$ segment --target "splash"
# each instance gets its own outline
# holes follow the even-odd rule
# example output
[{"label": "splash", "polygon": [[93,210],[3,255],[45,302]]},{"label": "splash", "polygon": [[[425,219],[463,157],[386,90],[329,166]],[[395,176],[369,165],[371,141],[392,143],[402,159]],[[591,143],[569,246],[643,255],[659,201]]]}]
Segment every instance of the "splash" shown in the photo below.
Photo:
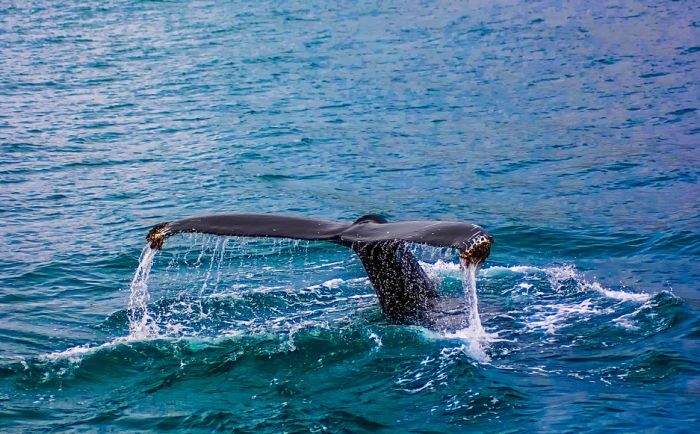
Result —
[{"label": "splash", "polygon": [[137,269],[131,283],[130,290],[130,295],[128,303],[128,313],[130,337],[140,339],[153,338],[159,336],[159,328],[155,320],[150,314],[148,310],[148,304],[150,300],[150,295],[148,289],[148,280],[153,263],[154,258],[157,250],[147,245],[142,251]]},{"label": "splash", "polygon": [[439,258],[436,262],[429,262],[419,261],[419,263],[430,279],[434,281],[438,286],[441,285],[445,278],[449,276],[461,276],[462,274],[461,266],[459,263],[447,261]]},{"label": "splash", "polygon": [[455,339],[464,342],[461,346],[457,347],[458,351],[479,362],[489,362],[490,358],[486,351],[490,343],[497,341],[498,335],[489,333],[484,329],[479,312],[476,278],[479,269],[478,265],[451,261],[447,258],[442,257],[435,262],[419,262],[429,277],[440,285],[446,277],[453,277],[461,280],[465,306],[464,317],[461,328],[456,329],[449,327],[436,332],[427,330],[424,334],[432,339]]},{"label": "splash", "polygon": [[478,306],[478,300],[476,284],[476,276],[478,269],[478,265],[472,264],[461,267],[461,275],[465,294],[467,327],[453,332],[454,337],[462,338],[468,341],[468,345],[463,349],[478,361],[488,361],[489,357],[486,353],[486,344],[489,337],[483,327],[479,313]]},{"label": "splash", "polygon": [[462,280],[465,293],[465,298],[467,309],[467,330],[471,332],[474,336],[485,336],[485,332],[482,325],[478,310],[478,300],[476,288],[476,281],[477,265],[472,264],[462,269]]},{"label": "splash", "polygon": [[54,352],[40,356],[39,361],[55,362],[59,360],[67,360],[72,363],[79,364],[86,355],[93,354],[102,350],[116,347],[122,344],[140,340],[152,339],[160,336],[158,324],[148,311],[148,304],[150,300],[150,294],[148,290],[148,280],[157,250],[146,245],[142,251],[139,260],[139,264],[136,270],[130,286],[130,294],[127,307],[127,314],[129,322],[129,335],[125,337],[119,337],[105,343],[95,346],[90,344],[80,345],[61,351]]}]

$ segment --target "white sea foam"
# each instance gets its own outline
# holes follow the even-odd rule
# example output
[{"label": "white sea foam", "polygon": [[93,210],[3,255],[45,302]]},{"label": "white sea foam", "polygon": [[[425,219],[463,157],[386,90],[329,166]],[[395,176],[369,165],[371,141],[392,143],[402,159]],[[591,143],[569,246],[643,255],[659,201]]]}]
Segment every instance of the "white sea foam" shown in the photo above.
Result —
[{"label": "white sea foam", "polygon": [[375,346],[372,351],[377,351],[383,345],[381,336],[374,332],[370,332],[368,336],[370,340],[372,340],[375,344]]},{"label": "white sea foam", "polygon": [[609,289],[603,287],[597,282],[593,282],[589,284],[588,283],[588,287],[599,292],[609,298],[625,301],[641,302],[645,302],[651,299],[651,295],[644,293],[633,293],[619,290],[615,290]]},{"label": "white sea foam", "polygon": [[96,352],[101,348],[105,348],[111,346],[112,342],[94,346],[90,346],[89,344],[73,347],[62,351],[58,351],[47,354],[41,355],[37,358],[41,361],[55,362],[61,360],[66,359],[72,363],[79,363],[82,359],[84,355]]},{"label": "white sea foam", "polygon": [[[638,302],[642,303],[647,301],[651,298],[651,294],[629,292],[621,290],[614,290],[603,286],[597,281],[589,281],[572,265],[567,265],[547,267],[540,267],[519,265],[509,267],[499,266],[495,266],[483,269],[482,272],[486,277],[505,273],[528,274],[542,273],[546,276],[553,289],[557,290],[561,290],[566,282],[573,280],[578,287],[586,291],[594,291],[606,297],[617,300],[628,302]],[[520,283],[518,286],[525,289],[531,289],[531,284],[527,283]]]},{"label": "white sea foam", "polygon": [[521,266],[513,266],[509,267],[503,266],[492,266],[482,269],[481,272],[484,276],[491,276],[501,274],[513,273],[526,274],[530,273],[543,272],[544,269],[532,266]]},{"label": "white sea foam", "polygon": [[62,360],[66,360],[74,364],[80,363],[85,356],[88,355],[93,354],[101,350],[112,348],[122,344],[127,344],[135,342],[148,340],[150,339],[135,338],[130,336],[114,338],[113,340],[99,345],[92,345],[88,344],[72,347],[65,350],[54,352],[47,354],[41,355],[37,358],[41,361],[55,362]]},{"label": "white sea foam", "polygon": [[614,323],[623,328],[630,330],[635,330],[639,328],[634,322],[634,316],[637,312],[635,312],[628,314],[623,315],[613,320]]},{"label": "white sea foam", "polygon": [[442,258],[434,263],[431,263],[420,261],[419,262],[421,266],[426,272],[430,277],[437,277],[449,275],[461,275],[460,263],[443,261]]},{"label": "white sea foam", "polygon": [[444,279],[448,277],[461,278],[461,274],[460,265],[457,263],[450,262],[440,259],[433,263],[420,261],[419,262],[421,267],[430,279],[440,285]]},{"label": "white sea foam", "polygon": [[577,303],[563,303],[547,305],[533,305],[530,310],[535,311],[527,323],[528,330],[541,330],[548,334],[554,334],[560,329],[568,324],[571,317],[584,317],[594,315],[598,315],[611,312],[610,309],[603,309],[596,306],[590,298]]},{"label": "white sea foam", "polygon": [[640,328],[635,322],[636,317],[644,312],[657,307],[657,305],[654,299],[649,299],[640,306],[633,311],[617,318],[612,321],[622,328],[633,330]]},{"label": "white sea foam", "polygon": [[359,284],[364,284],[369,282],[369,278],[365,277],[359,278],[345,279],[339,278],[335,278],[327,280],[320,284],[309,286],[308,289],[315,290],[322,288],[333,289],[337,288],[344,284],[352,285]]},{"label": "white sea foam", "polygon": [[344,284],[344,280],[340,278],[335,278],[326,281],[321,284],[321,286],[322,286],[329,289],[333,289],[339,287],[343,282]]}]

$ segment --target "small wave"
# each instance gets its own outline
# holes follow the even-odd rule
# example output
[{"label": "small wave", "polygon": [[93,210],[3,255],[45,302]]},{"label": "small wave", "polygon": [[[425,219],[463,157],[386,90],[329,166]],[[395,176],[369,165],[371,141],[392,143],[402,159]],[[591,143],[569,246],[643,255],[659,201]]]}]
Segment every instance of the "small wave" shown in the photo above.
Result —
[{"label": "small wave", "polygon": [[[296,352],[334,355],[351,352],[372,353],[380,350],[384,345],[385,330],[379,330],[363,321],[348,321],[340,325],[323,321],[309,320],[286,322],[281,318],[266,329],[253,328],[242,330],[225,330],[216,336],[161,336],[157,338],[129,337],[118,337],[99,345],[80,345],[32,358],[20,359],[12,370],[18,373],[29,370],[37,371],[41,374],[34,377],[43,383],[55,377],[64,377],[90,361],[88,369],[94,369],[96,363],[121,364],[126,358],[133,363],[149,364],[152,358],[166,358],[187,359],[195,363],[215,363],[218,354],[225,356],[232,353],[243,355],[270,357]],[[395,335],[390,344],[394,349],[404,344],[406,338],[415,337],[415,332],[390,329],[389,333]]]},{"label": "small wave", "polygon": [[589,284],[588,283],[588,287],[599,292],[609,298],[624,301],[645,302],[651,299],[651,294],[637,293],[632,293],[624,291],[608,289],[603,287],[597,282],[593,282]]},{"label": "small wave", "polygon": [[313,290],[322,288],[331,289],[335,289],[339,287],[343,284],[364,284],[370,281],[366,277],[364,278],[357,278],[349,279],[335,278],[327,280],[320,284],[310,286],[307,288]]},{"label": "small wave", "polygon": [[700,370],[696,361],[689,358],[675,351],[653,349],[649,349],[626,361],[620,365],[602,369],[596,373],[600,380],[608,384],[612,384],[616,382],[635,383],[645,383],[661,381],[675,374],[683,373],[692,374],[697,374]]},{"label": "small wave", "polygon": [[646,325],[649,331],[657,332],[668,328],[680,313],[678,307],[682,304],[681,300],[668,291],[662,291],[643,303],[633,311],[620,316],[613,321],[618,325],[623,328],[631,330],[638,330],[641,325]]},{"label": "small wave", "polygon": [[528,329],[533,330],[542,330],[548,334],[553,334],[563,327],[570,324],[569,319],[572,317],[589,317],[593,315],[599,315],[614,312],[611,308],[605,309],[595,306],[590,298],[577,303],[565,303],[549,305],[534,305],[531,310],[535,311],[527,324]]},{"label": "small wave", "polygon": [[42,362],[56,362],[64,360],[74,364],[79,364],[85,356],[93,354],[100,351],[116,347],[120,345],[127,345],[136,342],[141,342],[155,339],[151,338],[127,336],[125,337],[120,337],[108,342],[102,344],[96,345],[85,344],[69,348],[65,350],[53,352],[48,354],[40,355],[37,359]]},{"label": "small wave", "polygon": [[[509,273],[524,274],[544,274],[549,281],[553,289],[560,290],[567,281],[573,281],[582,291],[594,291],[608,298],[626,302],[632,302],[643,303],[649,300],[652,296],[651,294],[631,292],[606,288],[596,281],[589,281],[572,265],[568,265],[548,267],[540,267],[519,265],[510,267],[500,266],[493,266],[482,270],[482,274],[486,277]],[[519,284],[521,288],[528,289],[532,286],[527,282]]]}]

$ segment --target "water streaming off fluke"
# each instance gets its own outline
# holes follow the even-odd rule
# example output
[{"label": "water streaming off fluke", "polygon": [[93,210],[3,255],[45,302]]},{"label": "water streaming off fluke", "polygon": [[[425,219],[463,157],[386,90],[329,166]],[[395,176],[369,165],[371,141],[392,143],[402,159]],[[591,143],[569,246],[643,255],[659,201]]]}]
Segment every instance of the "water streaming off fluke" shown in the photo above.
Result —
[{"label": "water streaming off fluke", "polygon": [[[288,349],[300,348],[295,343],[295,335],[364,325],[372,327],[387,324],[361,263],[350,250],[328,243],[301,242],[278,239],[227,238],[192,235],[173,237],[167,249],[159,253],[145,246],[134,275],[127,308],[129,340],[211,338],[238,336],[278,336]],[[535,333],[558,345],[577,345],[583,334],[578,327],[590,327],[592,317],[600,323],[600,333],[610,334],[605,339],[612,342],[622,339],[629,333],[640,334],[665,328],[669,320],[657,314],[656,309],[665,299],[604,286],[585,277],[571,265],[546,267],[518,266],[511,267],[491,266],[478,273],[477,267],[459,264],[453,251],[423,250],[418,246],[414,252],[427,274],[439,284],[441,296],[435,320],[424,332],[429,339],[454,343],[471,359],[481,362],[497,360],[497,355],[523,352],[520,342]],[[496,295],[490,289],[477,293],[477,274],[505,289]],[[479,299],[486,298],[487,316],[481,317]]]},{"label": "water streaming off fluke", "polygon": [[476,277],[478,266],[471,264],[461,269],[463,287],[465,292],[466,310],[467,330],[476,337],[485,337],[485,332],[483,328],[479,314],[476,281]]},{"label": "water streaming off fluke", "polygon": [[[317,254],[313,254],[313,243],[275,239],[262,240],[240,237],[228,238],[186,235],[186,251],[179,251],[177,243],[165,252],[166,258],[156,262],[157,250],[144,247],[132,281],[127,309],[130,339],[150,339],[158,337],[215,336],[286,330],[289,334],[301,327],[326,326],[331,323],[359,321],[365,311],[377,311],[378,303],[358,260],[351,252],[339,249],[343,256],[339,257],[322,246]],[[449,249],[438,250],[430,248],[427,254],[434,262],[421,262],[421,266],[440,284],[448,272],[462,285],[463,308],[459,308],[461,320],[446,329],[439,329],[440,336],[468,341],[467,352],[478,360],[489,360],[484,350],[487,339],[479,314],[476,284],[477,267],[473,265],[461,266],[457,263],[443,261],[455,259],[454,252]],[[154,287],[148,290],[152,267],[167,262],[164,272],[156,272]],[[270,286],[259,283],[279,275],[287,277]]]},{"label": "water streaming off fluke", "polygon": [[128,312],[130,336],[137,339],[143,339],[156,337],[159,333],[159,328],[157,322],[150,316],[148,307],[150,300],[150,294],[148,288],[148,281],[155,256],[158,251],[147,245],[143,248],[138,265],[130,286],[130,295],[128,303]]}]

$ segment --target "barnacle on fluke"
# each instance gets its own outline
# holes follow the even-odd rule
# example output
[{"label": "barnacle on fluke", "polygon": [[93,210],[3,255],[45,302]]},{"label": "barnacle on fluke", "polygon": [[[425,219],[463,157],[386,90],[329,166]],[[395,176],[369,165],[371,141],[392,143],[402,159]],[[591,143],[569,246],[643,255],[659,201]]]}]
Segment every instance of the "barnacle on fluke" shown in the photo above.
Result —
[{"label": "barnacle on fluke", "polygon": [[156,249],[162,249],[165,238],[168,236],[167,230],[168,222],[155,225],[149,232],[146,238],[151,248]]}]

